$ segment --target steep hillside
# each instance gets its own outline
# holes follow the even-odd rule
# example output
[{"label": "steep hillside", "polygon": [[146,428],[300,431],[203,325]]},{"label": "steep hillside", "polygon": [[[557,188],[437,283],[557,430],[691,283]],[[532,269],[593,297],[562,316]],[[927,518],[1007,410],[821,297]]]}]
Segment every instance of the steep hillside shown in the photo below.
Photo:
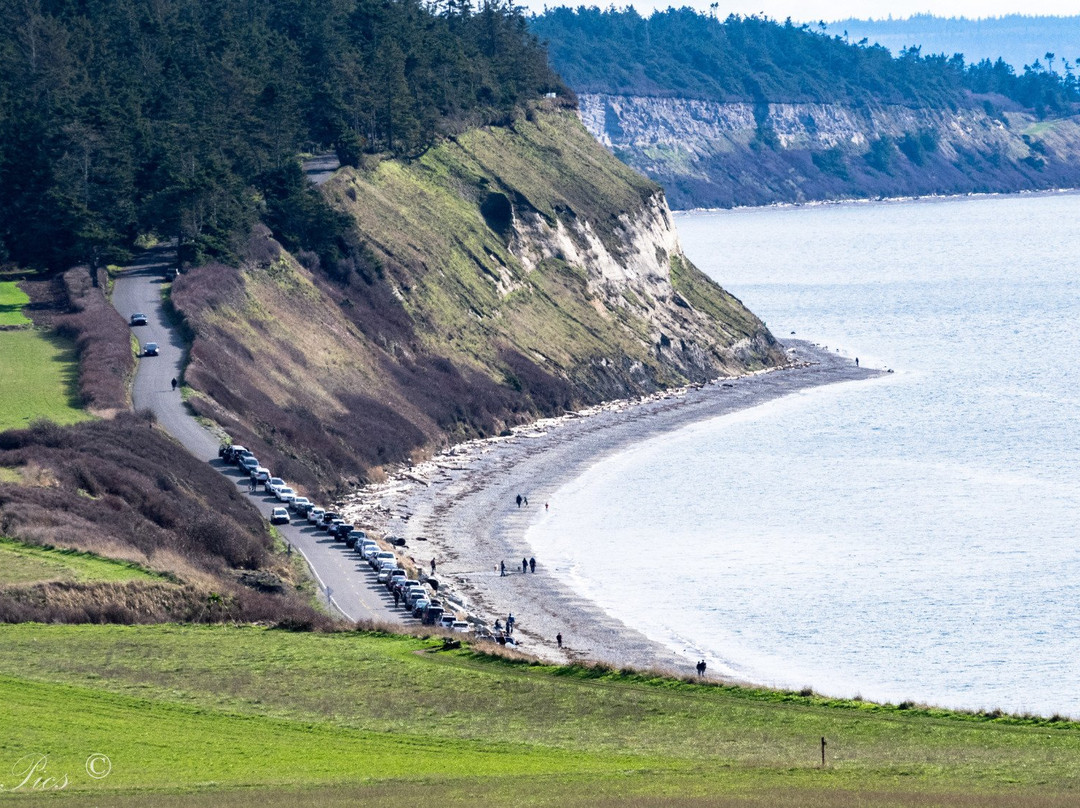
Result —
[{"label": "steep hillside", "polygon": [[533,106],[509,126],[473,129],[432,149],[416,160],[372,160],[362,168],[345,168],[324,186],[326,197],[350,218],[349,256],[326,270],[314,254],[300,253],[303,264],[263,233],[249,247],[250,258],[240,270],[211,265],[179,278],[172,299],[194,333],[194,343],[185,381],[198,392],[190,399],[195,410],[219,422],[289,478],[311,487],[329,487],[341,477],[360,479],[379,473],[374,469],[452,440],[499,432],[514,423],[598,401],[777,364],[784,356],[761,322],[684,259],[660,189],[613,158],[590,137],[573,113],[551,104]]},{"label": "steep hillside", "polygon": [[582,117],[590,131],[623,160],[662,184],[676,209],[905,195],[1012,191],[1067,187],[1080,185],[1080,109],[1080,85],[1071,71],[1056,73],[1037,65],[1020,73],[1001,60],[967,64],[962,56],[924,55],[917,47],[892,56],[886,49],[761,17],[731,17],[722,21],[686,9],[662,11],[643,19],[634,10],[556,9],[533,20],[533,30],[549,41],[553,62],[580,97]]},{"label": "steep hillside", "polygon": [[1007,192],[1080,186],[1080,116],[1045,121],[998,96],[979,107],[924,108],[890,105],[720,103],[714,101],[584,94],[579,96],[582,118],[589,130],[619,157],[663,185],[674,208],[721,207],[815,200],[983,192]]}]

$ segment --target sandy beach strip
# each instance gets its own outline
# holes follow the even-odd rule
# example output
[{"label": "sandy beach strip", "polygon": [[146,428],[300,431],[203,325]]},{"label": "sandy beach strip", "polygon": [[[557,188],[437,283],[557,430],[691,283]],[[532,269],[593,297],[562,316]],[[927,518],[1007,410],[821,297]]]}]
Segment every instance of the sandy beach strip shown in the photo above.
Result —
[{"label": "sandy beach strip", "polygon": [[[474,441],[445,450],[431,460],[396,473],[387,482],[365,488],[346,503],[345,511],[355,522],[384,535],[404,537],[406,552],[425,571],[434,557],[441,588],[489,626],[513,612],[521,651],[555,662],[596,661],[618,667],[653,668],[693,673],[693,663],[635,630],[574,591],[558,573],[545,569],[541,558],[535,573],[522,574],[521,560],[533,554],[524,537],[531,520],[540,516],[552,493],[597,462],[637,443],[705,419],[732,413],[817,386],[872,378],[884,371],[856,367],[852,360],[804,342],[794,340],[785,344],[795,367],[713,382],[708,385],[654,395],[638,402],[616,402],[518,428],[512,436]],[[529,507],[517,507],[517,494],[528,496]],[[564,649],[557,649],[555,637],[564,634]],[[507,576],[500,576],[501,561],[506,562]]]}]

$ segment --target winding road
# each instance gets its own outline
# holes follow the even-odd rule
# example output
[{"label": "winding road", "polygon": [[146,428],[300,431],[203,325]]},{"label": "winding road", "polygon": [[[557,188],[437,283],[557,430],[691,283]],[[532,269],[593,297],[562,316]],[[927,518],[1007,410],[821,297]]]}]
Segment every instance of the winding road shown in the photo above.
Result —
[{"label": "winding road", "polygon": [[[175,263],[175,250],[170,247],[159,247],[145,253],[117,277],[112,292],[112,304],[127,321],[136,312],[146,314],[148,325],[131,327],[143,348],[148,342],[157,342],[160,353],[157,357],[140,357],[132,391],[134,409],[152,411],[160,426],[196,457],[209,463],[246,490],[249,478],[218,458],[219,439],[196,420],[183,402],[180,390],[172,389],[172,379],[181,380],[187,347],[179,330],[171,323],[163,303],[167,272]],[[280,535],[306,559],[330,606],[348,620],[402,623],[413,620],[393,607],[393,601],[385,587],[376,582],[374,573],[358,554],[302,521],[279,527]],[[267,519],[273,508],[281,506],[277,498],[260,493],[250,495],[253,503]]]}]

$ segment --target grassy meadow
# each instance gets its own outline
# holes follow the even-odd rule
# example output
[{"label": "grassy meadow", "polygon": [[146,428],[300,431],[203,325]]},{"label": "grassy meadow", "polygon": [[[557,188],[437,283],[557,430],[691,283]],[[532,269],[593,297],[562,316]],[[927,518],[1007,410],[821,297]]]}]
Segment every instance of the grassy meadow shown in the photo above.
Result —
[{"label": "grassy meadow", "polygon": [[131,563],[76,550],[49,548],[0,537],[0,586],[17,585],[44,582],[96,582],[142,580],[160,580],[162,576]]},{"label": "grassy meadow", "polygon": [[36,419],[45,418],[61,424],[75,423],[88,417],[80,408],[76,386],[77,366],[74,348],[68,340],[31,328],[31,321],[23,314],[23,307],[30,302],[29,297],[12,281],[0,282],[0,331],[0,431],[26,426]]},{"label": "grassy meadow", "polygon": [[[440,640],[356,633],[322,634],[235,627],[47,625],[0,625],[0,705],[0,785],[12,790],[11,766],[25,756],[46,755],[47,776],[68,776],[67,788],[51,796],[0,794],[0,801],[40,801],[60,805],[348,805],[395,799],[451,804],[589,805],[620,804],[742,805],[1067,805],[1080,785],[1080,725],[868,704],[590,669],[528,665],[460,650],[442,651]],[[109,775],[95,780],[84,766],[91,753],[109,756]],[[820,767],[820,737],[828,738],[828,766]]]}]

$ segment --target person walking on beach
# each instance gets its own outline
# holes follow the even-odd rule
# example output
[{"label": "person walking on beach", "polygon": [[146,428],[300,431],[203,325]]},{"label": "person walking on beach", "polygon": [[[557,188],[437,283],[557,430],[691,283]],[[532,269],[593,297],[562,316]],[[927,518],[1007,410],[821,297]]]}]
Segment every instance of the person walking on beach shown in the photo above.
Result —
[{"label": "person walking on beach", "polygon": [[432,558],[430,562],[431,575],[434,575],[436,571],[436,562],[434,558]]},{"label": "person walking on beach", "polygon": [[522,570],[523,574],[527,573],[528,571],[528,563],[527,559],[523,558],[522,561]]},{"label": "person walking on beach", "polygon": [[536,561],[534,557],[530,557],[529,562],[530,571],[534,573],[535,573]]},{"label": "person walking on beach", "polygon": [[522,505],[522,502],[523,498],[521,494],[518,494],[516,498],[516,502],[519,509]]},{"label": "person walking on beach", "polygon": [[512,632],[516,621],[512,613],[509,613],[506,623],[506,632],[509,636]]},{"label": "person walking on beach", "polygon": [[562,648],[563,638],[561,632],[556,634],[557,647],[561,649]]},{"label": "person walking on beach", "polygon": [[527,496],[525,497],[523,497],[523,503],[525,507],[528,507],[528,501]]},{"label": "person walking on beach", "polygon": [[855,359],[855,366],[858,367],[859,367],[859,360],[857,356]]},{"label": "person walking on beach", "polygon": [[545,511],[548,511],[549,507],[549,503],[547,502],[545,502]]},{"label": "person walking on beach", "polygon": [[506,573],[505,561],[501,561],[500,564],[500,573],[501,577],[505,577]]}]

